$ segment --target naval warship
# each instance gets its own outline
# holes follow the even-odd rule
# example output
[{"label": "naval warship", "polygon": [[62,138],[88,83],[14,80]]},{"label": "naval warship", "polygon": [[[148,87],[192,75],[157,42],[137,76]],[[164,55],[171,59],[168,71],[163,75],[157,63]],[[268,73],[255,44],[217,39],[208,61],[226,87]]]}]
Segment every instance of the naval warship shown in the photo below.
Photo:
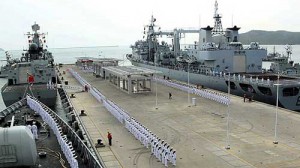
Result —
[{"label": "naval warship", "polygon": [[[168,78],[191,83],[204,88],[205,87],[221,91],[226,92],[230,89],[230,93],[235,95],[242,96],[266,103],[275,105],[278,97],[278,105],[291,110],[300,111],[300,80],[291,76],[277,73],[262,73],[262,60],[267,57],[267,50],[261,47],[258,42],[251,42],[250,45],[244,46],[239,40],[239,32],[240,27],[234,26],[223,30],[221,16],[218,11],[218,2],[215,0],[214,21],[214,27],[209,26],[198,29],[175,29],[172,31],[163,31],[155,25],[156,19],[152,16],[149,24],[144,29],[144,35],[143,40],[138,40],[131,46],[132,50],[132,54],[127,54],[127,58],[133,65],[157,70],[162,72],[162,75]],[[190,33],[199,34],[199,41],[185,47],[181,47],[180,40],[184,35]],[[171,45],[161,40],[163,36],[168,37],[172,39]]]},{"label": "naval warship", "polygon": [[24,50],[20,59],[11,63],[5,72],[8,82],[2,87],[1,92],[5,105],[8,106],[20,100],[27,94],[29,94],[35,97],[48,106],[53,107],[55,104],[57,95],[57,91],[55,86],[56,82],[56,75],[53,56],[52,57],[52,53],[47,50],[45,44],[46,44],[45,33],[39,33],[40,27],[37,23],[32,26],[32,32],[28,32],[26,35],[28,38],[29,47],[28,50]]},{"label": "naval warship", "polygon": [[300,64],[293,61],[291,57],[292,57],[292,47],[291,45],[287,45],[286,44],[285,49],[286,54],[279,54],[279,53],[275,51],[275,47],[274,46],[273,52],[268,55],[267,58],[263,59],[264,62],[271,62],[270,68],[266,71],[270,71],[276,73],[280,72],[279,73],[289,76],[300,77]]},{"label": "naval warship", "polygon": [[6,60],[0,60],[2,61],[6,61],[6,64],[1,66],[0,73],[0,78],[5,78],[7,77],[7,73],[8,73],[11,67],[11,65],[12,65],[17,62],[19,62],[19,60],[17,59],[13,59],[11,54],[7,51],[5,51]]}]

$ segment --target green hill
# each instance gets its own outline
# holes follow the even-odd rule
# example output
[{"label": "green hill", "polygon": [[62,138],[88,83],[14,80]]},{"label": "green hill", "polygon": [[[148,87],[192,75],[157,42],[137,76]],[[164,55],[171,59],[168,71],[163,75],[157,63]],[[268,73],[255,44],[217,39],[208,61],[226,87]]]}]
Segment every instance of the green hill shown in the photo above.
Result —
[{"label": "green hill", "polygon": [[270,31],[256,30],[252,30],[250,31],[245,33],[241,33],[240,36],[240,41],[244,44],[248,44],[251,42],[259,42],[260,44],[271,45],[276,45],[295,44],[300,44],[300,32],[290,32],[281,30],[279,31]]}]

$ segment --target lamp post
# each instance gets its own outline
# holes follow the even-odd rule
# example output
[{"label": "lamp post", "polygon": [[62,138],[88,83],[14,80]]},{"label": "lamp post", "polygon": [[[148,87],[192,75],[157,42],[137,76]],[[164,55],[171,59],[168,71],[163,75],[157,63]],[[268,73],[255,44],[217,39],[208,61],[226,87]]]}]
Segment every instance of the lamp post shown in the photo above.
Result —
[{"label": "lamp post", "polygon": [[277,86],[277,90],[276,103],[276,111],[275,124],[275,128],[274,139],[273,144],[278,144],[277,136],[277,132],[278,118],[278,99],[279,89],[279,85],[282,85],[280,84],[279,83],[279,71],[278,73],[277,80],[277,84],[273,84]]},{"label": "lamp post", "polygon": [[[155,91],[156,92],[155,95],[156,93],[155,99],[156,105],[155,103],[155,108],[157,111],[158,107],[157,92],[157,65],[156,67],[157,61],[157,48],[156,44],[157,46],[157,41],[156,36],[153,36],[153,45],[155,53],[154,52],[154,57],[155,73],[155,80],[156,78],[155,87],[156,88]],[[150,47],[149,49],[149,56],[150,54]]]},{"label": "lamp post", "polygon": [[156,86],[156,104],[155,108],[157,111],[158,107],[157,104],[158,104],[157,97],[157,74],[156,61],[156,56],[157,56],[155,52],[155,60],[154,58],[155,62],[154,65],[155,63],[155,72]]},{"label": "lamp post", "polygon": [[190,89],[189,78],[190,64],[190,59],[188,59],[188,107],[190,107]]},{"label": "lamp post", "polygon": [[123,67],[125,63],[125,54],[123,54]]},{"label": "lamp post", "polygon": [[[230,116],[229,103],[227,105],[227,146],[224,148],[228,150],[230,149],[229,132],[229,118]],[[228,100],[230,96],[230,73],[228,73]]]}]

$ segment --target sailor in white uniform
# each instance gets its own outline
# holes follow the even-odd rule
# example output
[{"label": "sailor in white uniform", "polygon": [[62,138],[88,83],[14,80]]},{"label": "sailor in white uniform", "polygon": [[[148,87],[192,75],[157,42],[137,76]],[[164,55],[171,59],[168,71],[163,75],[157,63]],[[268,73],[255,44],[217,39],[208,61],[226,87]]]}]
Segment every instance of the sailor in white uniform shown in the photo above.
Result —
[{"label": "sailor in white uniform", "polygon": [[169,154],[168,151],[165,151],[165,154],[163,155],[165,155],[163,159],[164,159],[164,163],[165,167],[168,167],[168,158]]},{"label": "sailor in white uniform", "polygon": [[171,159],[173,160],[171,161],[174,166],[176,166],[176,150],[172,150],[174,151],[171,153],[172,158]]},{"label": "sailor in white uniform", "polygon": [[165,162],[165,149],[163,148],[161,152],[161,161],[163,165]]},{"label": "sailor in white uniform", "polygon": [[31,127],[33,127],[29,124],[26,126],[30,131],[32,134],[32,130]]},{"label": "sailor in white uniform", "polygon": [[37,131],[38,133],[37,125],[36,127],[35,122],[33,122],[33,126],[32,124],[31,129],[35,139],[38,139],[38,134]]}]

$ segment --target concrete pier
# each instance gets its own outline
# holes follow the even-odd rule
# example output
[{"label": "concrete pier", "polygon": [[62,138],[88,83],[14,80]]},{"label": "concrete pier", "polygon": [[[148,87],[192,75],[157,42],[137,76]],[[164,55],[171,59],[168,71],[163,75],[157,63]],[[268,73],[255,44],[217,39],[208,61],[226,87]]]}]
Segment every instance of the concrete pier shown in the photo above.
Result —
[{"label": "concrete pier", "polygon": [[[177,150],[177,163],[176,167],[184,168],[189,167],[200,168],[198,167],[213,168],[231,168],[236,167],[240,168],[257,167],[271,168],[292,167],[300,167],[300,115],[296,112],[291,111],[279,108],[278,113],[278,119],[277,136],[278,144],[273,144],[274,139],[275,117],[276,107],[258,102],[244,102],[242,97],[231,96],[231,103],[229,107],[230,116],[229,125],[229,144],[227,140],[227,114],[228,110],[227,106],[195,95],[190,95],[190,99],[195,98],[196,106],[190,106],[188,99],[188,93],[158,84],[158,90],[157,94],[158,102],[158,109],[155,109],[155,89],[152,93],[142,94],[128,94],[116,88],[103,79],[94,77],[92,73],[86,73],[82,72],[74,66],[64,64],[61,70],[65,70],[71,67],[109,99],[113,101],[144,125],[148,127],[151,131],[169,143]],[[106,147],[102,148],[98,148],[98,152],[104,161],[107,167],[123,167],[127,168],[136,167],[150,168],[151,167],[165,167],[151,154],[150,149],[144,148],[139,141],[134,138],[119,121],[112,116],[102,105],[87,92],[76,93],[76,98],[71,99],[77,111],[84,110],[87,115],[81,117],[89,134],[95,143],[99,138],[103,139]],[[63,77],[69,81],[69,85],[80,85],[68,72]],[[106,136],[108,131],[112,133],[113,141],[111,148],[108,143]],[[172,99],[167,98],[170,91],[173,94]],[[224,149],[228,144],[231,148],[228,150]],[[72,90],[67,92],[71,94]]]}]

